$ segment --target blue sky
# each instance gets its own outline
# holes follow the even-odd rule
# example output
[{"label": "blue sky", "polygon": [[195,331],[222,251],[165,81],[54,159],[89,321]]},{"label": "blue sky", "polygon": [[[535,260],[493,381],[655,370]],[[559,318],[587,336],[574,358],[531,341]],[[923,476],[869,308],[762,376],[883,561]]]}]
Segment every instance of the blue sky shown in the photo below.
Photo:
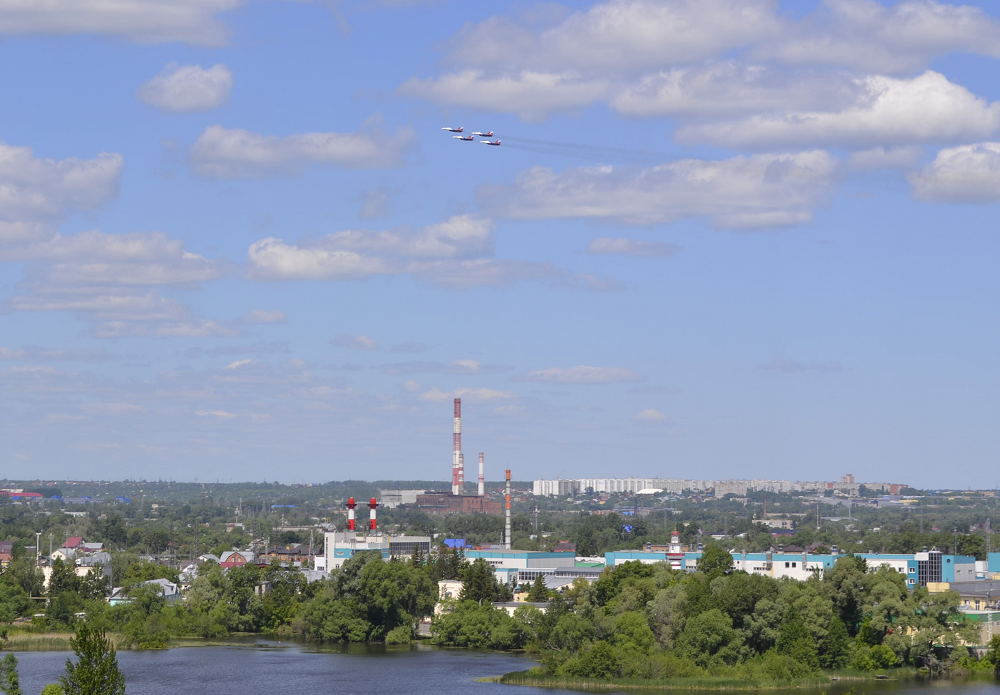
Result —
[{"label": "blue sky", "polygon": [[[0,0],[0,88],[5,97],[0,139],[0,456],[7,477],[318,481],[351,478],[449,479],[451,398],[463,397],[466,459],[485,451],[488,478],[626,476],[827,480],[843,475],[924,486],[989,486],[998,451],[997,204],[1000,199],[1000,17],[992,6],[925,1],[621,0],[573,3],[407,1],[53,0],[45,9]],[[495,132],[500,148],[455,140],[442,126]]]}]

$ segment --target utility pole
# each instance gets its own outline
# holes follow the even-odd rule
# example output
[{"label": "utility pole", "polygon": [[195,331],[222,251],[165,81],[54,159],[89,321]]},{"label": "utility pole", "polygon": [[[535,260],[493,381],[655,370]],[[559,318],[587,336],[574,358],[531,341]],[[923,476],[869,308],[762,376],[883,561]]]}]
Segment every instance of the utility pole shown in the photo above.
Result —
[{"label": "utility pole", "polygon": [[36,532],[36,568],[40,566],[40,540],[41,532]]}]

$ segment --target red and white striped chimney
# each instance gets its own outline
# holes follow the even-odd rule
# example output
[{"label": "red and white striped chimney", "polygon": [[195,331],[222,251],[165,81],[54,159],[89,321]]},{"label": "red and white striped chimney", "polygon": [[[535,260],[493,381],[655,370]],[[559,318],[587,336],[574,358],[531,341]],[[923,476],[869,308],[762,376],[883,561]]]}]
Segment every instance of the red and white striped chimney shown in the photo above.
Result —
[{"label": "red and white striped chimney", "polygon": [[452,495],[459,495],[463,492],[464,484],[464,463],[461,450],[461,398],[454,398],[453,453],[452,490]]},{"label": "red and white striped chimney", "polygon": [[483,497],[485,493],[484,486],[484,453],[480,451],[479,456],[478,485],[478,496]]},{"label": "red and white striped chimney", "polygon": [[377,526],[376,511],[378,505],[376,499],[377,498],[371,498],[369,503],[370,513],[369,527],[369,531],[374,534],[377,530]]},{"label": "red and white striped chimney", "polygon": [[347,529],[350,531],[355,531],[355,515],[356,501],[352,496],[347,503],[348,514]]}]

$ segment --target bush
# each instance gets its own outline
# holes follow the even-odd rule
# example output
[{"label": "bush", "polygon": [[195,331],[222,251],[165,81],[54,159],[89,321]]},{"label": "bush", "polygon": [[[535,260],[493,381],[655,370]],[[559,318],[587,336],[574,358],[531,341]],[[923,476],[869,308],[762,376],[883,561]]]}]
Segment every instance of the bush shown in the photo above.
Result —
[{"label": "bush", "polygon": [[412,630],[409,626],[401,625],[394,628],[388,632],[385,638],[385,644],[409,644],[412,640]]}]

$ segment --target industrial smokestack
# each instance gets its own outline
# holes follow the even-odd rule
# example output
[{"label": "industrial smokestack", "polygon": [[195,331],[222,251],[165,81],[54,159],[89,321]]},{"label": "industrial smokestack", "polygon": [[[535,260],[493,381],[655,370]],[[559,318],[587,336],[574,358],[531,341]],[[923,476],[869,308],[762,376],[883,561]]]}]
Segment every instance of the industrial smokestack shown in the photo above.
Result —
[{"label": "industrial smokestack", "polygon": [[369,504],[370,511],[369,530],[371,534],[375,534],[377,530],[376,510],[378,505],[376,499],[377,498],[371,498]]},{"label": "industrial smokestack", "polygon": [[479,456],[478,485],[478,496],[483,497],[485,493],[484,486],[484,453],[480,451]]},{"label": "industrial smokestack", "polygon": [[462,493],[464,484],[464,479],[463,462],[461,450],[461,398],[454,398],[453,455],[452,490],[452,495],[458,495]]},{"label": "industrial smokestack", "polygon": [[350,531],[356,531],[355,522],[355,515],[356,501],[352,496],[347,503],[348,514],[347,529]]},{"label": "industrial smokestack", "polygon": [[510,508],[511,490],[511,473],[508,468],[506,471],[505,496],[505,501],[506,505],[505,512],[505,527],[504,546],[506,550],[511,550],[511,512]]}]

